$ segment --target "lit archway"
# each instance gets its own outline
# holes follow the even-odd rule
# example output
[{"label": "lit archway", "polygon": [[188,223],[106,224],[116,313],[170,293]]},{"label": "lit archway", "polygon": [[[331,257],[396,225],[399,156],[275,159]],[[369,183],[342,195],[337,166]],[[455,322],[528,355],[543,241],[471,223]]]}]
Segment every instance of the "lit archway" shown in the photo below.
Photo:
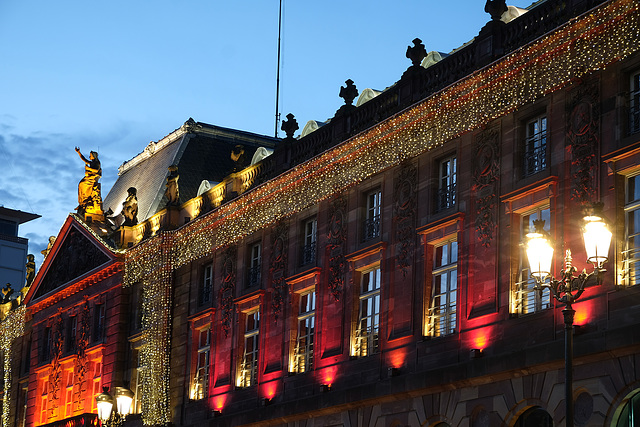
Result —
[{"label": "lit archway", "polygon": [[640,390],[635,390],[631,395],[622,401],[619,410],[616,410],[617,416],[612,425],[615,427],[640,427]]}]

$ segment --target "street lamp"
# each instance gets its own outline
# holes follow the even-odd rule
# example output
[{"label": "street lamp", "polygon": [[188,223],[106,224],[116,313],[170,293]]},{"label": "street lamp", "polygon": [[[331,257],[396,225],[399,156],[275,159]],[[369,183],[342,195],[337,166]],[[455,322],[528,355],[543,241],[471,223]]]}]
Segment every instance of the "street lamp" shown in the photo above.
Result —
[{"label": "street lamp", "polygon": [[585,215],[582,230],[587,259],[594,267],[594,271],[588,274],[584,269],[578,276],[574,275],[577,270],[572,264],[571,250],[567,249],[565,253],[564,266],[559,281],[550,273],[553,255],[553,248],[549,234],[544,229],[544,220],[533,220],[534,231],[527,233],[525,245],[526,252],[530,267],[531,275],[536,281],[535,289],[541,293],[544,287],[549,289],[554,298],[566,307],[562,310],[565,326],[565,383],[566,427],[573,427],[573,397],[572,388],[573,374],[572,369],[573,347],[573,324],[575,311],[571,306],[583,293],[586,284],[593,276],[599,284],[604,269],[603,264],[607,262],[612,235],[602,213],[602,203],[595,203]]},{"label": "street lamp", "polygon": [[113,412],[114,398],[108,393],[109,387],[103,387],[103,392],[96,396],[98,417],[104,426],[114,427],[121,426],[124,421],[126,416],[130,414],[134,393],[126,387],[115,387],[115,396],[116,410]]}]

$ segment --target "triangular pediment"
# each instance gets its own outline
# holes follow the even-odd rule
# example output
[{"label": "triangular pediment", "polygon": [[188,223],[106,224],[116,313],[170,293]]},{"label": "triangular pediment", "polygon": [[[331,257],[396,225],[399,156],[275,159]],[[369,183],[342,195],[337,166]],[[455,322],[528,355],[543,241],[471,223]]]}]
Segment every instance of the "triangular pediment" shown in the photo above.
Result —
[{"label": "triangular pediment", "polygon": [[35,288],[29,300],[36,300],[60,288],[85,276],[89,273],[111,262],[116,257],[105,246],[73,219],[69,217],[56,240],[54,247],[46,258],[34,283]]}]

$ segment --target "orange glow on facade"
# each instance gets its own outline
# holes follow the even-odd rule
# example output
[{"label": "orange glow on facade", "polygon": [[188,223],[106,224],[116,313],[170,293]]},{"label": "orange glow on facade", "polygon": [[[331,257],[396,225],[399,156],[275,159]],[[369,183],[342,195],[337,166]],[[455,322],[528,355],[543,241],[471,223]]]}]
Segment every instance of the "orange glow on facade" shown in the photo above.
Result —
[{"label": "orange glow on facade", "polygon": [[488,346],[489,340],[491,333],[491,329],[486,327],[482,328],[476,330],[471,333],[471,348],[483,350]]}]

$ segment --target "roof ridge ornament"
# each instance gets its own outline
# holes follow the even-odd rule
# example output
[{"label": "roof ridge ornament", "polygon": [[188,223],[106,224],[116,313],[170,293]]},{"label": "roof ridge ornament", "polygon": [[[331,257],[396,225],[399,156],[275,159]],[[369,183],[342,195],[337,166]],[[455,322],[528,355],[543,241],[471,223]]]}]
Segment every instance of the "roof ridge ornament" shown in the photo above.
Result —
[{"label": "roof ridge ornament", "polygon": [[284,140],[291,143],[294,139],[293,134],[300,128],[293,114],[290,113],[286,115],[287,120],[282,121],[281,130],[285,131],[286,137]]},{"label": "roof ridge ornament", "polygon": [[412,41],[414,44],[414,46],[408,46],[406,53],[406,57],[412,61],[412,66],[419,66],[423,59],[427,56],[427,52],[425,46],[420,38],[416,38]]},{"label": "roof ridge ornament", "polygon": [[506,4],[506,0],[487,0],[484,8],[485,12],[490,14],[493,21],[500,21],[503,13],[507,12],[508,8]]}]

